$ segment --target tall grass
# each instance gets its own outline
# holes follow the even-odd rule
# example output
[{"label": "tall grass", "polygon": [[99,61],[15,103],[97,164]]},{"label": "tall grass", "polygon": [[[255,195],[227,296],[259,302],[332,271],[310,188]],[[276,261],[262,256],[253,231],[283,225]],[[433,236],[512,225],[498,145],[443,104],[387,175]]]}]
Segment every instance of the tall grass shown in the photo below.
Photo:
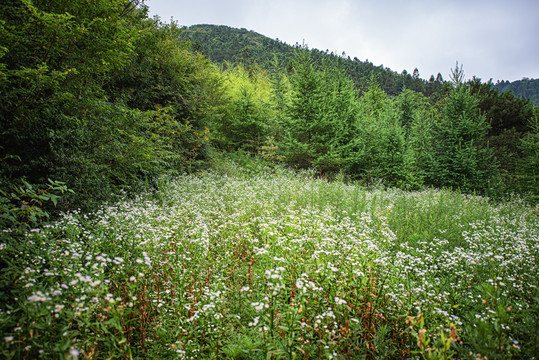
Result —
[{"label": "tall grass", "polygon": [[287,170],[224,163],[207,173],[162,181],[159,192],[108,205],[91,214],[69,213],[51,225],[19,234],[4,230],[0,253],[2,265],[0,327],[2,334],[0,353],[4,358],[66,358],[305,359],[444,358],[477,359],[534,358],[538,352],[539,302],[538,284],[539,224],[538,210],[517,200],[495,205],[487,199],[439,190],[408,192],[380,187],[368,189],[340,178],[331,182],[314,178],[313,173],[293,173]]}]

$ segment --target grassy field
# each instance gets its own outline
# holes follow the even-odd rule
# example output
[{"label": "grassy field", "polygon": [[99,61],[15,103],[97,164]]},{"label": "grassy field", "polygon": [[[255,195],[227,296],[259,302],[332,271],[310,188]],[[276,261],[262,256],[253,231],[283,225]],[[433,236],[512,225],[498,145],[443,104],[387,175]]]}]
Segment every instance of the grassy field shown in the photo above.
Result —
[{"label": "grassy field", "polygon": [[229,163],[210,172],[161,182],[157,192],[105,206],[93,214],[67,213],[56,223],[18,235],[4,230],[0,247],[1,274],[0,287],[0,358],[41,358],[266,359],[448,359],[534,359],[539,353],[539,211],[517,199],[498,204],[481,197],[467,196],[443,190],[409,192],[379,187],[367,188],[338,178],[328,183],[307,173],[296,174],[283,169],[248,169]]}]

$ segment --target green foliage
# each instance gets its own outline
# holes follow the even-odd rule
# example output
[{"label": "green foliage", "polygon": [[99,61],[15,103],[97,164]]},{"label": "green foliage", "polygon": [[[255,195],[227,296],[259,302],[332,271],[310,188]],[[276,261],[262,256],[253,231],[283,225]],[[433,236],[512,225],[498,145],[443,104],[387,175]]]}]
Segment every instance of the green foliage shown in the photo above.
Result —
[{"label": "green foliage", "polygon": [[49,179],[46,188],[39,188],[21,179],[21,185],[13,185],[7,189],[0,189],[0,228],[4,229],[19,230],[26,230],[37,227],[49,220],[50,216],[48,209],[51,202],[55,208],[65,192],[72,192],[63,182],[53,181]]},{"label": "green foliage", "polygon": [[165,25],[156,20],[147,20],[146,9],[140,2],[119,0],[109,1],[34,1],[19,0],[0,5],[2,23],[0,41],[0,91],[2,98],[0,105],[0,144],[0,157],[10,154],[17,155],[21,161],[6,160],[2,165],[0,176],[10,183],[21,177],[35,184],[45,184],[48,178],[60,179],[76,192],[66,198],[69,207],[92,207],[121,188],[141,188],[166,171],[182,172],[195,168],[205,157],[208,141],[209,123],[215,116],[221,95],[219,75],[206,58],[190,52],[187,45],[179,45],[180,29],[174,24]]},{"label": "green foliage", "polygon": [[[275,57],[282,63],[284,69],[291,69],[295,56],[295,51],[303,46],[298,43],[289,45],[278,40],[274,40],[255,32],[244,29],[237,29],[226,26],[208,25],[194,25],[185,29],[185,38],[191,40],[201,52],[208,56],[211,60],[217,63],[233,62],[245,64],[251,64],[255,63],[268,70],[272,68]],[[384,91],[391,95],[398,95],[401,91],[404,84],[409,89],[421,92],[428,96],[441,88],[442,82],[428,82],[418,77],[414,78],[409,74],[399,74],[382,65],[376,66],[367,60],[362,62],[357,58],[351,59],[344,54],[340,55],[327,50],[311,49],[310,52],[314,63],[318,66],[322,66],[327,62],[337,62],[346,75],[350,77],[358,90],[362,92],[367,91],[369,78],[374,74]]]},{"label": "green foliage", "polygon": [[136,25],[141,36],[135,42],[135,53],[129,64],[108,83],[105,88],[110,99],[116,102],[120,102],[132,109],[147,111],[168,108],[168,114],[176,121],[189,129],[190,140],[186,139],[184,148],[205,146],[205,142],[195,140],[205,129],[216,116],[215,109],[221,102],[222,89],[221,78],[218,70],[202,55],[189,51],[189,44],[181,42],[181,30],[176,23],[164,24],[157,19],[143,21]]},{"label": "green foliage", "polygon": [[[419,79],[419,71],[398,73],[364,62],[297,45],[292,47],[252,32],[216,26],[195,26],[189,29],[147,18],[146,7],[137,1],[94,1],[78,0],[69,2],[21,0],[1,5],[0,44],[1,137],[0,158],[12,153],[22,161],[3,161],[0,177],[9,183],[23,177],[32,184],[46,184],[48,178],[60,179],[76,192],[65,197],[67,207],[92,207],[122,188],[136,191],[156,182],[161,174],[198,170],[212,154],[211,146],[228,151],[244,150],[300,168],[316,168],[321,175],[344,173],[369,182],[379,178],[392,186],[415,188],[425,185],[459,187],[463,190],[493,194],[498,187],[496,164],[491,161],[493,154],[502,165],[499,171],[506,190],[530,187],[521,183],[525,150],[520,144],[522,138],[528,138],[531,104],[508,93],[498,94],[491,86],[476,79],[465,85],[478,103],[465,109],[451,111],[455,91],[440,76],[428,82]],[[486,135],[479,129],[471,138],[458,132],[484,123],[492,125]],[[202,53],[221,63],[221,68],[216,67]],[[465,121],[456,120],[460,110]],[[474,114],[476,106],[484,120]]]},{"label": "green foliage", "polygon": [[180,43],[181,30],[176,23],[164,24],[155,19],[138,24],[143,35],[136,42],[136,53],[128,66],[105,87],[110,98],[125,105],[131,109],[143,110],[154,118],[153,125],[146,128],[147,134],[145,138],[150,139],[157,136],[162,139],[162,151],[168,151],[166,167],[155,168],[156,174],[168,169],[179,171],[188,171],[198,167],[207,157],[207,150],[209,146],[209,128],[219,115],[219,109],[224,102],[221,77],[218,70],[205,58],[199,54],[189,51],[189,44]]},{"label": "green foliage", "polygon": [[523,154],[520,164],[519,172],[520,178],[521,190],[528,193],[528,194],[535,203],[539,200],[539,119],[537,115],[535,115],[530,122],[529,126],[532,130],[523,137],[521,141],[520,148]]},{"label": "green foliage", "polygon": [[492,82],[482,83],[480,79],[474,78],[466,84],[470,91],[478,100],[478,106],[486,117],[487,121],[490,125],[489,132],[489,136],[498,136],[502,134],[504,130],[509,130],[514,129],[521,133],[526,131],[530,128],[528,122],[533,116],[533,105],[529,100],[515,96],[509,92],[501,92],[495,87],[493,87]]},{"label": "green foliage", "polygon": [[277,126],[276,118],[272,104],[272,86],[267,72],[260,68],[256,67],[247,68],[242,65],[238,65],[223,71],[226,102],[224,106],[223,115],[212,124],[215,133],[211,135],[215,143],[220,147],[230,151],[238,149],[243,149],[255,153],[260,149],[264,140],[269,136],[275,136],[275,130]]},{"label": "green foliage", "polygon": [[354,175],[363,178],[368,182],[384,180],[387,185],[400,187],[415,186],[420,182],[414,173],[414,159],[412,150],[406,142],[406,132],[401,123],[401,119],[406,120],[397,112],[393,102],[373,80],[371,86],[361,99],[361,110],[356,125],[356,135],[352,141],[355,158],[350,171]]},{"label": "green foliage", "polygon": [[273,108],[278,119],[278,125],[282,125],[286,118],[286,112],[290,99],[290,93],[291,85],[285,70],[282,68],[284,64],[275,56],[271,65],[270,74],[271,81],[272,101]]},{"label": "green foliage", "polygon": [[439,115],[437,111],[429,107],[425,106],[425,102],[420,100],[415,104],[416,108],[413,112],[412,121],[408,129],[407,144],[414,160],[412,169],[416,177],[416,181],[420,184],[424,183],[426,177],[430,170],[429,166],[435,156],[434,151],[434,141],[435,137],[434,133],[435,125]]},{"label": "green foliage", "polygon": [[477,101],[465,86],[461,85],[454,89],[446,100],[442,109],[442,121],[435,123],[434,134],[434,145],[433,149],[434,155],[429,163],[430,169],[426,175],[428,183],[438,187],[450,187],[455,189],[459,188],[465,192],[477,192],[495,195],[499,188],[497,164],[492,151],[485,142],[489,126],[486,121],[485,116],[481,115],[477,106]]},{"label": "green foliage", "polygon": [[[459,135],[446,140],[446,145],[441,145],[442,128],[450,126],[452,116],[442,113],[448,98],[453,94],[452,87],[445,83],[440,74],[428,82],[420,80],[417,68],[411,75],[406,71],[398,75],[359,61],[331,54],[297,44],[293,47],[264,37],[251,31],[208,25],[197,25],[185,30],[185,37],[195,40],[204,53],[217,62],[239,61],[248,68],[260,66],[270,70],[274,95],[268,105],[276,110],[275,117],[282,120],[283,130],[277,125],[271,135],[282,144],[279,148],[288,163],[301,168],[316,167],[322,172],[343,170],[369,181],[374,178],[383,178],[388,184],[413,187],[426,185],[459,187],[464,191],[478,191],[493,195],[505,191],[518,189],[520,160],[522,156],[520,140],[528,130],[527,124],[531,116],[531,103],[513,96],[508,92],[499,94],[491,83],[483,84],[476,78],[464,85],[462,65],[457,64],[452,71],[452,82],[467,88],[478,101],[476,105],[489,127],[487,134],[479,135],[473,146],[463,145]],[[338,95],[339,84],[348,74],[353,79],[354,85],[364,96],[363,114],[359,116],[357,104],[343,108],[336,96],[354,92],[349,89]],[[394,105],[387,105],[382,101],[367,98],[378,95],[370,91],[375,80],[383,91],[390,96],[400,94]],[[453,161],[458,169],[451,170],[449,156],[444,161],[436,158],[447,153],[442,146],[453,146],[453,153],[461,152]],[[299,60],[293,50],[308,53],[309,64],[304,71],[297,65],[306,60]],[[272,71],[277,68],[287,69],[290,75],[291,93],[286,87],[286,74]],[[254,109],[252,97],[244,96],[243,109]],[[231,139],[238,133],[250,133],[246,129],[230,133]],[[418,92],[430,96],[429,100],[417,96]],[[357,95],[344,95],[354,103]],[[374,140],[369,134],[376,134],[379,140]],[[257,115],[246,113],[249,120]],[[461,180],[475,184],[460,184]],[[470,157],[480,159],[477,164]],[[493,156],[498,163],[491,162]]]},{"label": "green foliage", "polygon": [[302,168],[307,168],[313,166],[313,162],[321,155],[327,152],[327,141],[332,135],[329,122],[324,117],[324,92],[322,75],[316,69],[308,51],[298,51],[293,67],[294,71],[291,78],[292,90],[290,105],[288,111],[288,121],[285,125],[285,153],[288,161]]},{"label": "green foliage", "polygon": [[293,72],[290,80],[292,85],[291,96],[287,114],[287,119],[283,125],[285,130],[283,150],[288,162],[301,168],[315,167],[322,173],[334,171],[346,168],[350,156],[348,148],[353,135],[352,128],[357,112],[357,94],[351,81],[336,63],[328,63],[318,70],[310,54],[307,50],[298,50],[293,67]]},{"label": "green foliage", "polygon": [[523,98],[517,98],[510,92],[499,92],[497,88],[493,86],[491,82],[485,83],[481,83],[480,79],[475,78],[467,83],[471,93],[478,99],[478,107],[485,116],[487,121],[491,125],[488,134],[489,140],[489,144],[492,148],[499,164],[499,170],[506,189],[518,189],[518,168],[523,156],[520,146],[521,140],[530,129],[529,124],[533,116],[533,107],[531,101]]},{"label": "green foliage", "polygon": [[524,78],[521,80],[517,80],[512,82],[506,81],[497,82],[494,86],[502,93],[504,92],[513,93],[515,97],[523,97],[531,100],[535,106],[539,106],[539,79],[534,79]]}]

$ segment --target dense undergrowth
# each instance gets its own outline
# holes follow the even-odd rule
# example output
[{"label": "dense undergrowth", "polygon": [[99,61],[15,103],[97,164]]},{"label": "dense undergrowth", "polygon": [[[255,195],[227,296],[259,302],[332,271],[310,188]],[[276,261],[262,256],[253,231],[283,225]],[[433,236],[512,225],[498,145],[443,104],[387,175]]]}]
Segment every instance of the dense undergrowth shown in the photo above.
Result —
[{"label": "dense undergrowth", "polygon": [[220,162],[209,172],[162,180],[157,191],[102,207],[93,213],[69,212],[47,226],[4,230],[0,235],[0,332],[0,353],[3,358],[128,358],[333,359],[415,358],[434,359],[533,359],[539,351],[539,297],[538,286],[539,210],[518,199],[493,204],[488,198],[460,194],[444,190],[403,191],[380,186],[367,188],[339,176],[331,181],[317,179],[312,172],[295,173],[280,167],[267,167],[244,159],[243,165],[229,161]]}]

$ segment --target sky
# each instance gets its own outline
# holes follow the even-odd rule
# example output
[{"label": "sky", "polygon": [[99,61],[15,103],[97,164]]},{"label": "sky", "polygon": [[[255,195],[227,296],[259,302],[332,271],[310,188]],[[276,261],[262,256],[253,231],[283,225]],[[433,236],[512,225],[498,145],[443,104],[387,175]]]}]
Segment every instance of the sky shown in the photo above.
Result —
[{"label": "sky", "polygon": [[462,66],[467,80],[475,76],[484,81],[519,80],[523,78],[539,78],[539,0],[228,0],[146,0],[151,15],[158,15],[162,21],[168,22],[172,19],[181,25],[214,24],[247,29],[292,45],[297,42],[323,51],[328,50],[340,55],[344,51],[346,55],[363,61],[367,60],[377,66],[382,65],[400,73],[405,70],[411,73],[417,67],[422,78],[427,79],[440,73],[446,81],[457,60]]}]

